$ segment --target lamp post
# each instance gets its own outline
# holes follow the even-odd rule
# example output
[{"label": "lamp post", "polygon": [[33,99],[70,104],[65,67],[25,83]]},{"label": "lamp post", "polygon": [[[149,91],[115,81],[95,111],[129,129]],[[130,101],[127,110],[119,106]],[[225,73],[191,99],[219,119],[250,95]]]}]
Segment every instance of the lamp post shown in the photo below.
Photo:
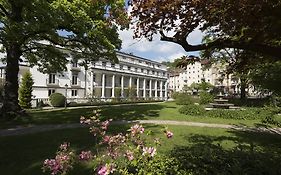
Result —
[{"label": "lamp post", "polygon": [[65,108],[66,110],[67,104],[67,92],[68,84],[65,84],[65,106],[64,104]]}]

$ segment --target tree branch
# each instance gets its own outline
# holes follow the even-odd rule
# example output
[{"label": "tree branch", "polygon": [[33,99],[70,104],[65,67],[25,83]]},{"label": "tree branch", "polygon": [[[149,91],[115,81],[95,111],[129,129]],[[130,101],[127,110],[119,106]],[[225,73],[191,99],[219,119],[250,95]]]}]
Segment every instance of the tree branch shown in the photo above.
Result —
[{"label": "tree branch", "polygon": [[6,15],[4,16],[9,16],[10,15],[3,5],[1,3],[0,5],[0,9],[1,9],[3,13],[2,14]]},{"label": "tree branch", "polygon": [[249,43],[241,41],[234,41],[230,39],[219,39],[215,40],[212,42],[203,44],[195,45],[191,45],[185,40],[179,40],[176,38],[172,37],[168,37],[164,35],[163,31],[160,31],[161,39],[163,41],[173,42],[178,44],[182,46],[184,50],[188,52],[205,50],[208,49],[212,49],[216,48],[219,49],[230,48],[234,48],[252,51],[266,55],[274,57],[278,60],[280,60],[281,58],[281,46],[271,46],[266,44],[254,43]]}]

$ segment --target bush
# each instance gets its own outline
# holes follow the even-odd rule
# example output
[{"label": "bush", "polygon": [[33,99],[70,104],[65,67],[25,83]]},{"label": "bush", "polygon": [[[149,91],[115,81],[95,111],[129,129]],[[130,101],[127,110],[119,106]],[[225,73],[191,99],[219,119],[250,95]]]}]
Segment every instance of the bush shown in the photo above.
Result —
[{"label": "bush", "polygon": [[202,104],[206,104],[210,103],[214,101],[214,96],[211,94],[207,92],[203,91],[204,92],[200,92],[200,102],[198,103]]},{"label": "bush", "polygon": [[269,98],[248,98],[244,100],[242,100],[239,98],[228,98],[230,104],[231,103],[232,103],[237,106],[241,106],[254,107],[263,107],[267,105],[270,105],[271,101],[271,99]]},{"label": "bush", "polygon": [[218,109],[209,111],[205,114],[209,117],[219,118],[232,119],[238,119],[236,120],[245,119],[252,120],[256,119],[260,119],[264,120],[267,117],[272,116],[278,113],[280,110],[279,108],[265,107],[263,108],[248,108],[245,110],[239,109],[241,110],[232,110]]},{"label": "bush", "polygon": [[58,93],[54,93],[52,94],[51,94],[49,98],[50,102],[53,107],[63,107],[65,104],[65,100],[66,100],[65,96],[61,95],[63,94]]},{"label": "bush", "polygon": [[181,94],[178,92],[173,92],[171,96],[173,99],[177,99],[177,97]]},{"label": "bush", "polygon": [[187,105],[194,104],[194,102],[193,97],[186,93],[181,93],[177,95],[176,102],[177,105]]},{"label": "bush", "polygon": [[198,105],[190,104],[191,105],[186,105],[181,107],[179,110],[180,113],[187,115],[193,115],[195,116],[204,115],[205,111],[205,110],[202,106]]}]

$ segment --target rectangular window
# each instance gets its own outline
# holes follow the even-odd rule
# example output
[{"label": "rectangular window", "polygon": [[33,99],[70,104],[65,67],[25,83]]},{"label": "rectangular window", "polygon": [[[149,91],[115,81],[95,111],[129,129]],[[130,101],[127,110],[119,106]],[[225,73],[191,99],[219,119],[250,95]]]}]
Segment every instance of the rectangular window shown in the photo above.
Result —
[{"label": "rectangular window", "polygon": [[93,82],[95,82],[96,78],[96,74],[93,74]]},{"label": "rectangular window", "polygon": [[120,70],[123,70],[123,65],[120,65]]},{"label": "rectangular window", "polygon": [[51,84],[55,84],[55,80],[56,74],[49,74],[49,76],[48,83]]},{"label": "rectangular window", "polygon": [[113,63],[111,63],[111,67],[114,68],[115,68],[115,64]]},{"label": "rectangular window", "polygon": [[129,70],[131,70],[131,67],[129,66],[126,68]]},{"label": "rectangular window", "polygon": [[48,92],[48,96],[49,96],[53,93],[55,93],[55,89],[49,89]]},{"label": "rectangular window", "polygon": [[71,90],[71,96],[77,96],[77,90]]},{"label": "rectangular window", "polygon": [[75,74],[73,75],[72,76],[72,80],[71,84],[73,85],[77,85],[78,83],[77,79],[78,81],[78,76],[79,75]]}]

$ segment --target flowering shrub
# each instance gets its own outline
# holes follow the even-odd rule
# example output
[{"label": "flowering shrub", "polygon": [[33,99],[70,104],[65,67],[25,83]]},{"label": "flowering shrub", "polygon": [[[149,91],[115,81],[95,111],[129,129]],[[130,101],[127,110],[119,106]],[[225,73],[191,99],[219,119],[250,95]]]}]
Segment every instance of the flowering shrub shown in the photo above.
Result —
[{"label": "flowering shrub", "polygon": [[[144,135],[145,131],[144,127],[142,125],[136,124],[131,127],[126,134],[120,133],[113,135],[109,135],[107,132],[109,125],[112,120],[99,121],[100,111],[97,109],[92,117],[85,117],[83,115],[80,119],[80,123],[90,126],[89,130],[96,140],[96,150],[93,152],[89,150],[85,150],[76,155],[69,147],[69,143],[65,143],[61,145],[54,159],[45,159],[43,166],[43,171],[49,171],[51,175],[66,174],[73,166],[75,161],[84,162],[94,161],[93,162],[96,174],[100,175],[119,174],[180,174],[176,166],[171,167],[167,164],[174,164],[177,162],[166,157],[159,159],[157,152],[157,148],[160,144],[160,138],[155,138],[151,143],[147,140],[147,136]],[[166,128],[165,127],[164,134],[169,140],[173,137],[173,133]],[[97,150],[100,146],[103,150],[101,151]]]}]

